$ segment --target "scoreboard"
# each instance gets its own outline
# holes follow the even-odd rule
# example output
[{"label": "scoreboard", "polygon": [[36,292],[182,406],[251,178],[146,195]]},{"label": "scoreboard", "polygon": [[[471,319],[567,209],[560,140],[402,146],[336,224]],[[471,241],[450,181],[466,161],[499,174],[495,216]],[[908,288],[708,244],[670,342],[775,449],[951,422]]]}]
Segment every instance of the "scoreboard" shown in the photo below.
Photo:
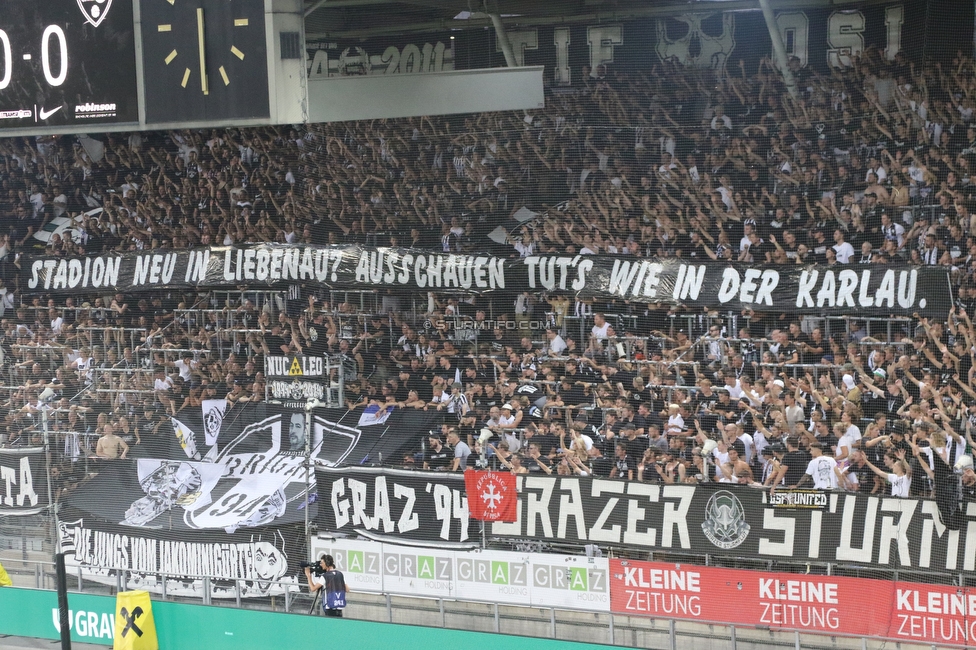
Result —
[{"label": "scoreboard", "polygon": [[105,130],[134,130],[155,127],[270,123],[273,93],[269,93],[269,48],[274,30],[268,28],[268,15],[281,16],[280,10],[267,14],[264,0],[0,0],[0,135],[68,133]]},{"label": "scoreboard", "polygon": [[0,130],[49,126],[106,124],[139,122],[133,16],[131,0],[0,0]]}]

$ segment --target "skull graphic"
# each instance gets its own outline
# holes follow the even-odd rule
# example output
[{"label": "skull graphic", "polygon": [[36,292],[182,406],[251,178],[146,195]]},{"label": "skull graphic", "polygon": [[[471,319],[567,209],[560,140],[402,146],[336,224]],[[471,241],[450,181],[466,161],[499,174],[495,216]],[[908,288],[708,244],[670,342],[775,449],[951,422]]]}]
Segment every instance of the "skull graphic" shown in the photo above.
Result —
[{"label": "skull graphic", "polygon": [[717,71],[723,69],[735,46],[734,29],[734,13],[718,13],[714,14],[690,14],[657,20],[657,40],[656,51],[662,61],[673,60],[685,66],[709,68]]}]

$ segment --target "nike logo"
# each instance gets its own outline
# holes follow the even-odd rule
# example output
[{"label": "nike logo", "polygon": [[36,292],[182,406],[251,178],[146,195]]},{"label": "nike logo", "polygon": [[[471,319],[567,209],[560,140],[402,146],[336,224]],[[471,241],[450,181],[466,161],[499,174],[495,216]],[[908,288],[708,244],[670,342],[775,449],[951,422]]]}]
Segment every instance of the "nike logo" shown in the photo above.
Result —
[{"label": "nike logo", "polygon": [[39,112],[39,120],[45,120],[47,119],[62,108],[62,106],[59,106],[49,111],[45,111],[42,106]]}]

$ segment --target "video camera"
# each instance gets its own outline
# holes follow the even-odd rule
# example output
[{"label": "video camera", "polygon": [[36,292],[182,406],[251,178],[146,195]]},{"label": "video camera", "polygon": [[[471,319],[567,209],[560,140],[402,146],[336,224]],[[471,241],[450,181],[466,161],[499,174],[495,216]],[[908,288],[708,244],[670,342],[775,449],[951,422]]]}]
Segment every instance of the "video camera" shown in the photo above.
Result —
[{"label": "video camera", "polygon": [[302,571],[306,568],[311,568],[313,572],[317,575],[321,575],[327,572],[322,568],[318,562],[311,562],[303,561],[299,564]]}]

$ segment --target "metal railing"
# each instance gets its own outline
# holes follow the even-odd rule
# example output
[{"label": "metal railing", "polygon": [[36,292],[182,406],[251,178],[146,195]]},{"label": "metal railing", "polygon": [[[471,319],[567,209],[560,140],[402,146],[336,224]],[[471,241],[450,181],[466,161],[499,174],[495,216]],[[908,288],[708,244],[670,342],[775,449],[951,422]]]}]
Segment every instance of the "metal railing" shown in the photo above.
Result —
[{"label": "metal railing", "polygon": [[[529,607],[468,599],[412,596],[387,593],[358,592],[352,593],[344,613],[346,619],[475,631],[631,647],[697,650],[703,647],[738,649],[758,646],[801,649],[880,650],[891,646],[893,642],[880,639],[767,628],[753,628],[720,622],[694,621],[587,612],[547,607]],[[209,576],[189,576],[154,571],[148,574],[161,589],[152,597],[157,600],[194,604],[230,606],[244,609],[301,614],[322,615],[301,581],[271,581],[263,584],[277,589],[274,595],[247,597],[241,580],[232,581],[233,589],[221,600],[214,599],[212,592],[215,579]],[[49,561],[4,559],[16,587],[55,590],[54,563]],[[87,580],[80,569],[69,569],[68,582],[69,601],[73,592],[111,596],[133,587],[145,588],[145,581],[136,581],[126,573],[118,574],[110,585]],[[193,596],[175,595],[166,591],[167,578],[193,581],[200,592]],[[901,642],[896,646],[902,649],[936,649],[934,644],[913,645]]]}]

